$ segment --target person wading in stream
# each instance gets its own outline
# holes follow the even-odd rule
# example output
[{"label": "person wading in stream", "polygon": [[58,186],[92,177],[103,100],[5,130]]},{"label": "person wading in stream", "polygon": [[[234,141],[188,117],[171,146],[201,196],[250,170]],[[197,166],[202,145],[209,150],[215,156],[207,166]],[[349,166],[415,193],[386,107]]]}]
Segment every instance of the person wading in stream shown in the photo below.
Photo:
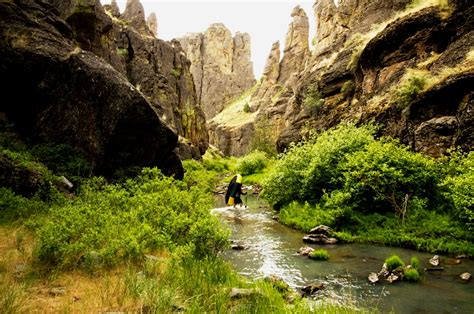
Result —
[{"label": "person wading in stream", "polygon": [[225,199],[226,205],[236,207],[237,204],[239,204],[241,208],[243,204],[241,197],[242,194],[247,194],[242,192],[242,175],[238,174],[234,176],[230,182],[226,192]]}]

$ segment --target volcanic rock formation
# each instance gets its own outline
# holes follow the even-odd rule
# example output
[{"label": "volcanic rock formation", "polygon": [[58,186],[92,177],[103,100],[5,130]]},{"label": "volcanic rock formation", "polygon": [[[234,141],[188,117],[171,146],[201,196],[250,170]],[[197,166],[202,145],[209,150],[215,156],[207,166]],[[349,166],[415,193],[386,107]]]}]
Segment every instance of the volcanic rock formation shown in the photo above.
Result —
[{"label": "volcanic rock formation", "polygon": [[207,147],[207,135],[204,116],[197,102],[188,62],[177,42],[170,44],[160,40],[154,39],[144,20],[143,10],[138,1],[128,1],[126,11],[123,15],[131,26],[117,18],[118,14],[115,1],[107,8],[111,10],[106,13],[98,0],[70,1],[59,0],[39,1],[28,1],[0,2],[0,76],[6,78],[0,88],[2,99],[0,112],[4,112],[20,135],[37,143],[66,143],[81,151],[93,166],[96,173],[110,175],[118,168],[134,166],[158,166],[165,174],[183,177],[183,169],[175,151],[178,143],[178,135],[188,138],[195,149],[195,155],[204,152]]},{"label": "volcanic rock formation", "polygon": [[249,34],[236,32],[234,38],[228,29],[222,24],[212,24],[204,33],[194,33],[178,39],[191,63],[191,72],[193,76],[198,97],[207,118],[211,118],[221,111],[225,103],[235,98],[255,84],[255,80],[253,72],[253,66],[250,60],[251,50]]},{"label": "volcanic rock formation", "polygon": [[[256,134],[248,131],[260,121],[264,121],[278,134],[277,147],[281,153],[291,142],[300,141],[311,130],[323,131],[342,122],[364,123],[374,120],[380,127],[379,135],[387,135],[398,138],[414,150],[437,156],[444,154],[449,147],[458,146],[471,151],[473,146],[474,105],[473,82],[474,60],[472,48],[474,44],[474,6],[463,0],[451,0],[448,6],[422,4],[414,7],[409,0],[391,0],[380,2],[347,0],[336,6],[332,0],[319,0],[313,6],[316,19],[317,33],[311,53],[299,53],[299,71],[290,75],[283,65],[286,59],[287,49],[278,67],[275,63],[278,45],[273,46],[262,82],[249,101],[250,109],[246,123],[240,126],[210,125],[211,143],[215,143],[226,153],[232,152],[245,153],[248,147],[242,147],[241,143],[250,143],[250,139],[241,138],[235,143],[225,141],[240,133],[251,138]],[[295,18],[303,19],[303,14],[292,14],[294,19],[289,29],[295,29]],[[418,84],[417,92],[410,94],[414,84]],[[277,68],[279,73],[275,83]]]}]

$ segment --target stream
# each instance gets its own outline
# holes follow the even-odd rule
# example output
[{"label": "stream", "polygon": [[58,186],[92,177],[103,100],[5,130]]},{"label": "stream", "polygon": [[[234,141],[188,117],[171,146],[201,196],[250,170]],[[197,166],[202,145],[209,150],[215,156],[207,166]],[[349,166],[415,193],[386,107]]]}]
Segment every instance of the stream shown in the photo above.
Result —
[{"label": "stream", "polygon": [[[274,212],[262,201],[251,195],[243,196],[243,200],[249,207],[245,209],[226,207],[223,195],[216,196],[214,213],[232,230],[232,239],[244,245],[245,249],[240,251],[228,249],[223,256],[230,261],[236,271],[245,276],[256,279],[275,274],[294,288],[313,283],[323,283],[326,288],[318,293],[317,299],[326,302],[345,304],[352,302],[356,307],[376,309],[380,312],[411,313],[474,313],[474,281],[464,282],[458,276],[464,272],[474,273],[474,260],[462,259],[460,264],[454,265],[454,258],[440,255],[440,266],[444,267],[444,271],[424,272],[419,283],[398,282],[393,284],[386,283],[370,284],[367,279],[369,272],[378,272],[387,257],[397,255],[408,264],[411,257],[416,256],[420,261],[421,267],[428,267],[428,261],[432,254],[401,248],[359,244],[309,245],[302,242],[303,233],[282,225],[272,219]],[[301,246],[310,246],[316,249],[325,248],[330,255],[329,261],[316,261],[295,254]]]}]

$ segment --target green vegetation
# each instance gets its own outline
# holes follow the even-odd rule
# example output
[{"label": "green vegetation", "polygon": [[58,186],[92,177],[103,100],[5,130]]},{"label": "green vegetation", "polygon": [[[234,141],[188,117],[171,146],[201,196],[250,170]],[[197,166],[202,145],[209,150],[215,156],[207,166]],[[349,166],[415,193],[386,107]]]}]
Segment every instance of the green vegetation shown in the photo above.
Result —
[{"label": "green vegetation", "polygon": [[249,113],[250,111],[250,106],[248,102],[246,102],[243,108],[243,112],[245,113]]},{"label": "green vegetation", "polygon": [[329,252],[328,254],[327,250],[321,249],[320,250],[316,250],[312,252],[309,254],[309,258],[316,260],[327,261],[330,257]]},{"label": "green vegetation", "polygon": [[323,108],[325,101],[322,95],[319,91],[317,87],[318,86],[310,85],[307,89],[305,93],[304,100],[304,104],[312,116],[316,116],[320,111]]},{"label": "green vegetation", "polygon": [[165,177],[156,169],[144,169],[141,175],[133,180],[127,180],[124,184],[106,185],[104,180],[97,178],[83,185],[78,199],[58,208],[53,208],[46,222],[38,228],[38,257],[43,263],[64,268],[78,267],[82,261],[87,265],[97,263],[107,266],[114,266],[124,260],[139,260],[149,253],[166,250],[170,251],[183,250],[197,257],[213,255],[226,245],[226,233],[222,231],[216,218],[210,215],[209,210],[212,206],[212,200],[195,187],[188,188],[185,183]]},{"label": "green vegetation", "polygon": [[258,112],[245,111],[244,109],[248,103],[249,109],[251,105],[251,99],[253,94],[257,89],[260,83],[257,83],[251,88],[243,93],[241,96],[227,104],[223,110],[209,121],[210,123],[215,122],[216,124],[223,125],[230,127],[240,126],[255,121]]},{"label": "green vegetation", "polygon": [[245,156],[239,159],[238,166],[238,171],[243,175],[250,175],[255,173],[260,172],[265,168],[268,163],[268,158],[265,152],[257,151],[252,152]]},{"label": "green vegetation", "polygon": [[422,76],[409,76],[402,84],[396,92],[395,101],[398,104],[399,108],[404,109],[410,105],[412,101],[414,101],[418,95],[424,88],[426,84],[426,78]]},{"label": "green vegetation", "polygon": [[412,257],[410,261],[410,265],[415,269],[420,269],[420,263],[418,259],[419,258],[413,257]]},{"label": "green vegetation", "polygon": [[400,267],[404,267],[405,263],[396,255],[393,255],[385,260],[385,264],[387,265],[387,269],[390,271],[392,271]]},{"label": "green vegetation", "polygon": [[392,139],[384,138],[376,140],[373,135],[375,131],[372,126],[357,127],[350,125],[343,125],[319,135],[313,135],[306,142],[294,145],[276,161],[263,182],[263,195],[275,208],[280,209],[280,222],[307,231],[321,223],[332,227],[341,240],[393,245],[434,252],[463,253],[474,256],[473,216],[472,203],[473,165],[474,153],[464,154],[455,151],[449,156],[440,160],[434,160],[409,150]]},{"label": "green vegetation", "polygon": [[180,68],[174,68],[172,69],[171,70],[171,74],[177,79],[179,79],[181,75],[182,71],[182,69]]},{"label": "green vegetation", "polygon": [[420,279],[420,275],[417,269],[411,268],[404,270],[404,279],[410,282],[418,282]]},{"label": "green vegetation", "polygon": [[[284,313],[296,312],[306,313],[311,312],[305,301],[298,297],[290,308],[282,285],[267,281],[249,282],[239,276],[216,254],[228,244],[228,233],[210,212],[213,201],[210,192],[222,174],[235,170],[237,160],[223,158],[211,149],[201,162],[185,161],[186,175],[182,182],[163,176],[158,169],[143,169],[137,177],[122,180],[113,184],[100,177],[79,180],[80,185],[74,198],[68,199],[54,189],[48,190],[49,196],[42,198],[36,194],[28,198],[18,195],[8,188],[0,188],[0,299],[0,307],[7,312],[33,312],[44,308],[44,300],[55,298],[55,309],[61,312],[77,311],[94,312],[99,309],[162,312],[184,311],[189,312],[244,312],[265,313],[270,307],[274,311]],[[68,167],[58,156],[68,149],[61,147],[43,147],[28,151],[15,152],[2,148],[2,152],[24,168],[51,174],[51,170],[35,158],[42,156],[51,168],[70,173],[82,168],[75,161]],[[72,305],[69,299],[43,293],[56,285],[56,277],[72,293],[77,293],[82,297]],[[255,163],[249,158],[242,163],[254,172],[263,171],[260,158],[267,160],[264,153],[254,152]],[[240,298],[232,298],[231,288],[247,288],[254,293]],[[26,273],[19,275],[13,272],[16,266],[27,262]],[[322,306],[334,312],[336,307]],[[23,228],[12,233],[12,228]],[[85,172],[77,171],[78,177]]]},{"label": "green vegetation", "polygon": [[277,154],[276,147],[275,143],[277,138],[276,128],[266,118],[262,118],[255,122],[254,127],[254,134],[251,140],[250,145],[250,151],[254,151],[256,150],[264,152],[271,157],[275,157]]}]

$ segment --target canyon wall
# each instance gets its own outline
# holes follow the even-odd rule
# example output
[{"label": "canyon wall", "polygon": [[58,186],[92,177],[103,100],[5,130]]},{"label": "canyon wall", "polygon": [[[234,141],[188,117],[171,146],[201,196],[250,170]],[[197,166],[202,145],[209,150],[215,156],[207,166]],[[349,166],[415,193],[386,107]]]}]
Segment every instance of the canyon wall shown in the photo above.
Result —
[{"label": "canyon wall", "polygon": [[[233,110],[249,118],[243,125],[228,125],[214,121],[210,125],[210,136],[223,152],[240,155],[247,152],[259,122],[264,121],[269,134],[276,134],[276,145],[279,152],[284,151],[290,143],[303,140],[311,130],[323,131],[345,121],[360,124],[374,122],[379,126],[379,136],[388,135],[399,139],[414,150],[437,156],[444,154],[449,147],[460,146],[466,150],[473,150],[473,96],[472,83],[474,67],[473,47],[474,43],[473,29],[474,7],[464,0],[451,0],[448,6],[413,6],[409,0],[391,0],[376,4],[372,1],[345,0],[336,6],[332,0],[319,0],[313,6],[316,19],[317,33],[310,52],[304,49],[305,44],[302,39],[307,32],[304,16],[297,7],[292,11],[293,20],[290,25],[282,60],[278,64],[279,44],[275,43],[268,58],[262,81],[248,102],[249,110]],[[290,56],[298,60],[293,62],[299,70],[292,73],[283,66]],[[298,56],[287,53],[289,43],[301,42]],[[295,29],[295,23],[303,27]]]},{"label": "canyon wall", "polygon": [[207,118],[209,119],[213,117],[222,110],[225,104],[253,86],[256,82],[253,72],[253,66],[250,59],[251,55],[251,47],[250,36],[246,33],[237,32],[234,37],[228,29],[222,24],[218,23],[212,25],[203,33],[193,33],[178,39],[191,63],[191,72],[193,76],[198,97]]}]

